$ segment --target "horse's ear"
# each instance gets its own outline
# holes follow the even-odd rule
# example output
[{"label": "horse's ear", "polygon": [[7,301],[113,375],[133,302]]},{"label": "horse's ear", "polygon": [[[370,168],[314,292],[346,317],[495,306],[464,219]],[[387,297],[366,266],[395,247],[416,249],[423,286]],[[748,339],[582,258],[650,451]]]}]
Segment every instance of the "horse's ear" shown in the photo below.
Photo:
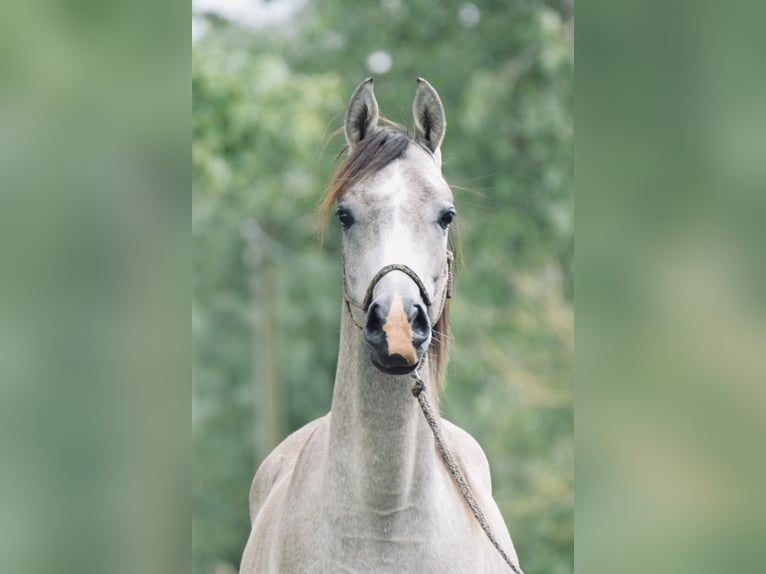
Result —
[{"label": "horse's ear", "polygon": [[424,78],[417,78],[417,89],[413,105],[413,111],[415,130],[415,140],[433,152],[436,157],[440,159],[440,148],[446,129],[446,120],[443,105],[437,92]]},{"label": "horse's ear", "polygon": [[373,78],[370,77],[361,83],[355,90],[350,100],[345,118],[344,128],[347,142],[349,146],[349,151],[353,150],[355,146],[376,129],[379,117],[378,105],[373,92]]}]

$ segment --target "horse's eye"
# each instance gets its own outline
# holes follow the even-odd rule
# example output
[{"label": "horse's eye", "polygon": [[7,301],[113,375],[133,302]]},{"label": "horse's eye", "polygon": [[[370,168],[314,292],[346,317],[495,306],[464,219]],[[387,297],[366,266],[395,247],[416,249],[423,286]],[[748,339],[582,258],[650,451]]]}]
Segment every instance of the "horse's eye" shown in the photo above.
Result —
[{"label": "horse's eye", "polygon": [[456,213],[454,209],[450,209],[443,214],[438,221],[439,225],[445,229],[451,224],[454,219]]},{"label": "horse's eye", "polygon": [[350,212],[346,209],[342,208],[338,208],[336,214],[343,228],[347,229],[354,223],[354,219]]}]

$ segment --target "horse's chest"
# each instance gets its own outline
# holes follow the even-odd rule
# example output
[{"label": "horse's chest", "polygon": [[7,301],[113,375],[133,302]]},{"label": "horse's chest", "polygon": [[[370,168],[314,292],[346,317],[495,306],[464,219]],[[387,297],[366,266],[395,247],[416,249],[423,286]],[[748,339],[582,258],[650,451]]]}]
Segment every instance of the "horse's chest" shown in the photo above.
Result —
[{"label": "horse's chest", "polygon": [[[309,460],[311,464],[299,465],[280,491],[275,493],[268,510],[269,520],[257,522],[252,537],[261,548],[252,552],[258,565],[247,572],[290,574],[299,573],[326,574],[342,572],[390,574],[478,574],[487,572],[486,555],[481,532],[448,475],[434,472],[415,472],[410,490],[387,487],[385,482],[376,486],[343,473],[325,473],[321,460]],[[357,487],[365,483],[369,488],[364,492]]]},{"label": "horse's chest", "polygon": [[379,573],[402,573],[409,572],[426,573],[476,573],[475,564],[466,560],[471,554],[469,539],[456,540],[456,531],[450,531],[435,516],[412,520],[400,519],[377,521],[376,525],[364,525],[357,529],[342,529],[336,549],[336,563],[338,569],[345,568],[352,572]]},{"label": "horse's chest", "polygon": [[287,546],[293,549],[282,557],[283,572],[345,572],[385,574],[418,573],[422,574],[451,573],[457,574],[482,572],[481,565],[477,563],[475,542],[461,512],[444,513],[414,504],[389,512],[343,510],[331,513],[318,512],[312,524],[303,520],[290,529],[295,535]]}]

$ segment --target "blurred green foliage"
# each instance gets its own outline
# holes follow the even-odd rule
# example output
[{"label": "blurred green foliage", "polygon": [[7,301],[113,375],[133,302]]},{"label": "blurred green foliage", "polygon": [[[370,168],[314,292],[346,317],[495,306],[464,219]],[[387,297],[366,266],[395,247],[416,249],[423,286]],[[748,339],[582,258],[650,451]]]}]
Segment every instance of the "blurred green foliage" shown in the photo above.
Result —
[{"label": "blurred green foliage", "polygon": [[[376,77],[376,93],[383,115],[408,124],[417,75],[425,77],[440,91],[449,123],[443,148],[445,178],[456,187],[461,255],[452,316],[454,343],[442,413],[472,434],[484,448],[492,468],[495,493],[527,574],[573,572],[573,284],[573,21],[566,5],[533,0],[473,4],[391,0],[357,9],[337,0],[312,3],[287,22],[248,29],[212,15],[205,16],[206,34],[193,43],[192,81],[193,395],[193,573],[212,573],[223,564],[237,565],[249,531],[247,495],[255,469],[274,441],[329,410],[336,358],[340,304],[340,234],[331,226],[321,247],[314,210],[329,179],[342,138],[327,139],[340,126],[347,100],[356,84],[370,74]],[[376,51],[387,52],[391,69],[372,74],[367,59]],[[277,396],[267,398],[261,386],[266,379],[277,382]]]}]

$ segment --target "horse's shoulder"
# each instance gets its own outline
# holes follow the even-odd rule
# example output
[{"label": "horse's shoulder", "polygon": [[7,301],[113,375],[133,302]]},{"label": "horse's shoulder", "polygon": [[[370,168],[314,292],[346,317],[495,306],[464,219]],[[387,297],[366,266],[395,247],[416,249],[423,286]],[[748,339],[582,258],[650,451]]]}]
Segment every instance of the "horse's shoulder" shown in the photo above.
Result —
[{"label": "horse's shoulder", "polygon": [[455,424],[445,419],[442,419],[442,425],[454,455],[462,464],[469,477],[479,482],[490,494],[492,489],[490,469],[487,457],[479,444],[473,436]]},{"label": "horse's shoulder", "polygon": [[269,494],[282,478],[290,474],[298,457],[306,444],[319,427],[326,422],[327,416],[323,416],[310,422],[293,432],[280,443],[264,460],[259,467],[252,482],[249,501],[251,520],[254,520],[255,516]]},{"label": "horse's shoulder", "polygon": [[[486,456],[479,444],[469,433],[450,422],[442,418],[442,427],[455,457],[459,462],[470,483],[478,488],[474,488],[474,493],[495,535],[499,539],[501,546],[508,554],[514,563],[518,564],[518,557],[506,525],[497,505],[491,495],[491,480],[489,464]],[[497,562],[499,571],[507,572],[507,567],[498,554],[492,550],[488,550]],[[482,532],[481,539],[488,543]]]}]

